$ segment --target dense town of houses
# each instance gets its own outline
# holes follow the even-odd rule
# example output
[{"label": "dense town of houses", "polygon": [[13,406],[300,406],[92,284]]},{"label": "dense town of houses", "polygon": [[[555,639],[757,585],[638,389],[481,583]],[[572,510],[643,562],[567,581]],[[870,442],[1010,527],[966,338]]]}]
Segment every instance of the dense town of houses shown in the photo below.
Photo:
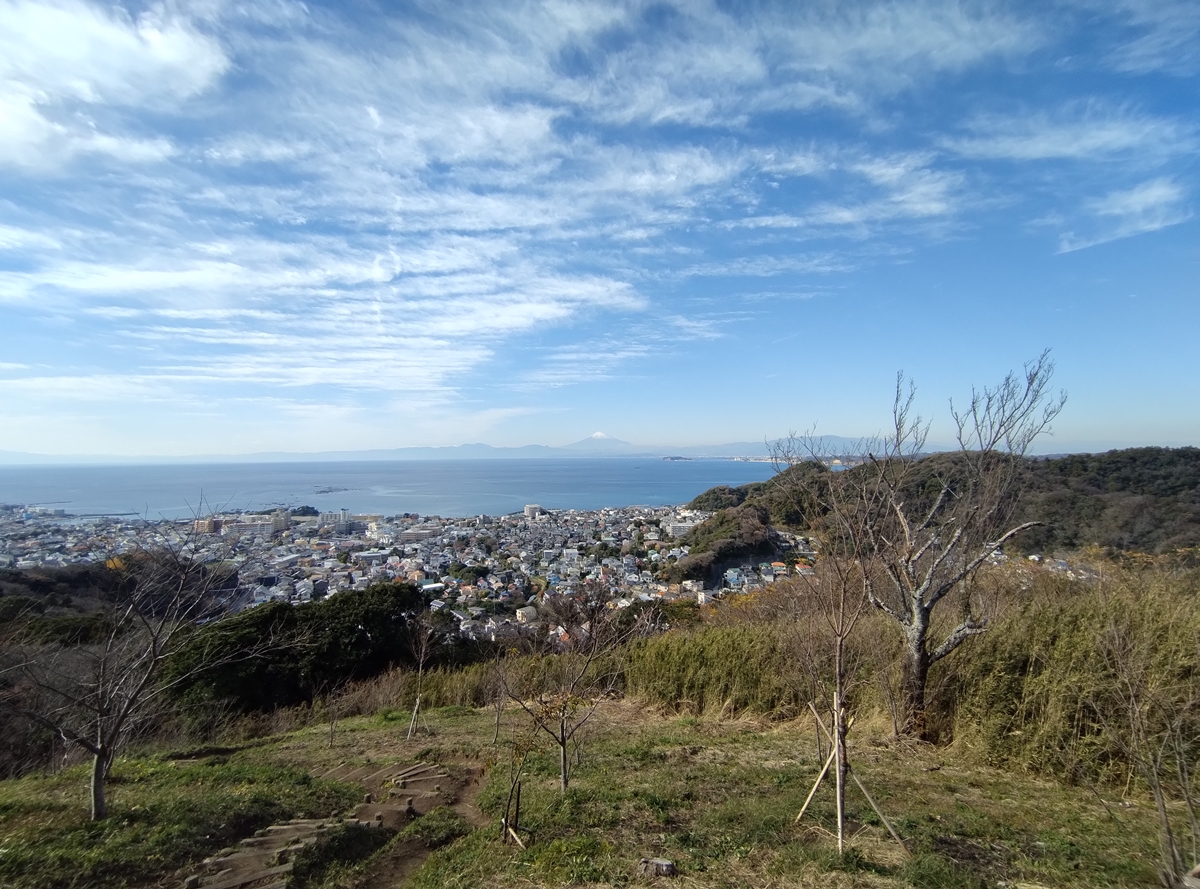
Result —
[{"label": "dense town of houses", "polygon": [[[711,584],[695,580],[672,583],[666,579],[670,565],[687,555],[686,534],[710,514],[681,507],[626,507],[592,511],[550,510],[528,504],[522,512],[497,517],[445,518],[407,514],[394,516],[352,515],[347,509],[325,514],[306,508],[259,513],[232,512],[195,519],[151,522],[124,517],[68,515],[63,509],[0,505],[0,568],[31,569],[95,563],[134,549],[167,546],[202,561],[230,563],[239,568],[239,588],[230,608],[237,610],[277,601],[298,604],[397,579],[420,586],[434,611],[444,611],[465,637],[493,639],[535,631],[540,625],[539,604],[585,587],[602,591],[618,609],[646,600],[709,602],[733,592],[751,592],[790,574],[811,574],[815,554],[806,538],[780,533],[779,544],[791,554],[787,561],[753,561],[729,567]],[[1076,567],[1052,558],[1044,567],[1076,576]],[[992,561],[1005,560],[997,550]]]},{"label": "dense town of houses", "polygon": [[[755,561],[729,568],[711,590],[702,581],[666,582],[666,569],[689,552],[682,539],[709,514],[684,508],[634,507],[590,511],[550,510],[529,504],[522,512],[498,517],[446,518],[412,515],[352,515],[346,510],[317,514],[312,510],[217,514],[196,520],[147,522],[113,517],[73,517],[60,510],[0,505],[0,567],[29,568],[60,566],[101,560],[135,547],[172,545],[199,559],[230,562],[240,566],[241,589],[234,607],[239,609],[273,601],[300,603],[390,580],[406,580],[421,587],[435,610],[444,610],[456,620],[463,636],[497,638],[538,623],[538,605],[548,597],[570,593],[583,585],[606,592],[618,608],[647,599],[690,599],[703,604],[732,590],[751,590],[806,566],[774,561]],[[803,554],[806,541],[793,538],[791,542]]]}]

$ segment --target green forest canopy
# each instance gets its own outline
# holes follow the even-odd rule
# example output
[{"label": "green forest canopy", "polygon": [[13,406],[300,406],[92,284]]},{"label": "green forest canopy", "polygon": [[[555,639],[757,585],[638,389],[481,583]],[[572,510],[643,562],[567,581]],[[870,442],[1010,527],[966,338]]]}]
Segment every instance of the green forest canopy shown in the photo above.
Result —
[{"label": "green forest canopy", "polygon": [[[1022,535],[1016,546],[1026,552],[1065,550],[1091,545],[1120,550],[1159,553],[1200,546],[1200,448],[1150,447],[1049,458],[1031,458],[1026,461],[1025,489],[1015,521],[1039,521],[1043,524]],[[788,474],[817,471],[815,464],[800,464],[769,480],[736,487],[720,486],[707,490],[688,504],[693,508],[717,513],[707,522],[693,529],[690,540],[702,552],[714,549],[711,539],[727,537],[720,532],[730,526],[733,518],[724,511],[754,507],[764,510],[772,525],[801,528],[805,520],[801,509],[788,495]],[[920,458],[933,471],[952,468],[954,454],[936,454]]]}]

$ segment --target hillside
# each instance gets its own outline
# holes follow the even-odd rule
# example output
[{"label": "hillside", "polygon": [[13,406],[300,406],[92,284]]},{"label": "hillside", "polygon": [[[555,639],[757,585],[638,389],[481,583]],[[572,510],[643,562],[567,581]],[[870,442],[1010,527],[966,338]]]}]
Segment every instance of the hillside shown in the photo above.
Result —
[{"label": "hillside", "polygon": [[[291,852],[288,886],[330,889],[675,885],[694,887],[968,889],[1016,880],[1018,885],[1079,887],[1153,885],[1153,808],[1141,799],[1115,822],[1106,810],[1120,797],[1106,787],[1107,803],[1081,787],[1060,786],[976,764],[946,751],[910,749],[867,734],[854,743],[855,770],[903,835],[912,857],[891,840],[861,794],[847,796],[854,839],[848,856],[839,859],[829,831],[834,815],[832,790],[822,787],[801,824],[794,820],[821,765],[810,719],[784,723],[666,715],[627,701],[605,704],[587,740],[575,788],[564,798],[558,794],[551,751],[538,748],[525,769],[520,821],[523,848],[500,840],[497,829],[508,791],[508,751],[492,745],[494,713],[454,706],[431,711],[421,733],[406,743],[407,712],[384,711],[343,721],[331,743],[328,726],[316,724],[214,749],[182,748],[123,758],[115,765],[114,817],[102,828],[88,823],[79,799],[85,776],[79,766],[50,775],[0,782],[0,835],[6,836],[0,883],[19,889],[99,889],[131,885],[180,886],[191,873],[214,885],[224,864],[204,865],[209,855],[233,864],[238,849],[266,841],[272,833],[345,811],[368,820],[375,809],[351,777],[386,770],[391,763],[435,763],[452,776],[400,791],[413,799],[418,818],[362,831],[340,826],[313,852]],[[679,869],[677,880],[638,878],[640,859],[666,857]],[[524,736],[521,717],[514,707],[504,714],[500,739]],[[479,785],[458,787],[453,778],[496,760]]]},{"label": "hillside", "polygon": [[1045,522],[1044,527],[1033,530],[1025,541],[1026,548],[1034,550],[1072,549],[1088,545],[1151,553],[1161,553],[1200,545],[1200,448],[1140,448],[1093,455],[1074,455],[1055,459],[1035,461],[1030,466],[1030,486],[1024,502],[1023,518]]},{"label": "hillside", "polygon": [[[690,625],[653,623],[593,658],[594,649],[509,649],[465,666],[438,666],[418,676],[410,663],[375,673],[357,670],[354,655],[368,638],[395,648],[396,610],[412,589],[382,588],[345,613],[307,612],[334,633],[299,646],[359,682],[322,682],[323,692],[290,708],[267,701],[254,708],[180,702],[157,713],[112,765],[108,818],[88,821],[86,764],[59,744],[0,786],[0,885],[17,889],[95,889],[184,885],[198,889],[384,889],[664,885],[790,889],[982,889],[995,886],[1131,887],[1155,884],[1159,833],[1155,803],[1145,775],[1158,775],[1175,830],[1187,830],[1200,719],[1196,692],[1200,572],[1107,564],[1104,585],[1071,578],[1043,564],[1014,560],[985,570],[995,628],[941,663],[931,715],[939,730],[931,744],[897,738],[894,705],[903,642],[889,618],[873,610],[861,618],[844,651],[854,679],[849,758],[877,808],[853,787],[847,797],[849,849],[841,856],[831,832],[836,806],[828,783],[817,789],[802,821],[796,819],[828,755],[807,706],[831,698],[830,626],[810,588],[781,582],[753,596],[705,606]],[[560,752],[552,738],[558,700],[583,728]],[[211,629],[227,639],[262,626],[272,615],[263,609]],[[517,842],[504,842],[498,826],[513,802],[514,775],[521,779]],[[639,876],[643,858],[673,861],[677,882]],[[265,686],[278,663],[254,664],[233,690]],[[1154,694],[1149,706],[1129,709],[1130,674]],[[1157,772],[1134,738],[1152,737]],[[744,503],[724,514],[760,515]],[[885,816],[905,845],[889,838]]]},{"label": "hillside", "polygon": [[[1068,550],[1091,545],[1125,551],[1162,553],[1200,546],[1200,448],[1141,448],[1027,461],[1026,487],[1016,520],[1043,522],[1017,540],[1017,546],[1025,552]],[[716,512],[709,527],[702,525],[692,531],[697,541],[710,537],[716,528],[730,524],[723,511],[750,506],[764,510],[775,526],[797,526],[803,524],[803,507],[787,497],[788,473],[810,470],[795,466],[775,479],[734,488],[720,485],[701,494],[689,504],[692,508]],[[953,454],[937,454],[922,459],[931,472],[941,469],[952,471]]]},{"label": "hillside", "polygon": [[773,551],[773,537],[769,523],[769,509],[760,505],[747,503],[720,510],[707,521],[693,529],[686,537],[691,552],[679,561],[665,576],[672,581],[708,578],[726,562],[756,555],[765,555]]}]

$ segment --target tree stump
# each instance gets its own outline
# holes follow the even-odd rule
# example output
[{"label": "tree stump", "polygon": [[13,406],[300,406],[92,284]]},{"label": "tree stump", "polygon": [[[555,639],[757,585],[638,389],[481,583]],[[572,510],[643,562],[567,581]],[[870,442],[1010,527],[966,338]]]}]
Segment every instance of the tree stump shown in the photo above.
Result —
[{"label": "tree stump", "polygon": [[640,875],[647,876],[675,876],[677,871],[672,861],[660,858],[646,859],[648,858],[642,858],[639,863],[638,871]]}]

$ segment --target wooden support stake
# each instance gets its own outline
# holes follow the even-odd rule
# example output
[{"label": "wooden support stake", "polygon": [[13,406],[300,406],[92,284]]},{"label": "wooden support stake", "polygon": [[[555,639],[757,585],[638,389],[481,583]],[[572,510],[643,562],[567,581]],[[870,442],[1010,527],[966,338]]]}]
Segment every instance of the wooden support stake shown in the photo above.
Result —
[{"label": "wooden support stake", "polygon": [[416,698],[412,715],[406,738],[406,741],[411,739],[416,727],[418,715],[421,703],[421,697],[419,693]]},{"label": "wooden support stake", "polygon": [[[809,701],[809,707],[817,717],[817,721],[822,730],[832,744],[834,741],[833,736],[823,722],[821,722],[813,703]],[[856,720],[856,716],[851,716],[847,722],[847,731],[851,728]]]},{"label": "wooden support stake", "polygon": [[513,815],[513,821],[510,827],[511,830],[518,830],[520,822],[521,792],[522,786],[519,780],[516,787],[515,808]]},{"label": "wooden support stake", "polygon": [[510,835],[513,840],[523,850],[527,849],[525,845],[517,834],[512,827],[508,827],[507,830],[508,835]]},{"label": "wooden support stake", "polygon": [[795,824],[801,820],[825,777],[835,757],[835,753],[832,750],[809,793],[801,809],[795,819]]},{"label": "wooden support stake", "polygon": [[875,802],[864,785],[853,771],[854,770],[848,768],[849,774],[883,823],[888,831],[905,853],[907,857],[911,858],[911,854],[905,845],[904,842]]},{"label": "wooden support stake", "polygon": [[[911,853],[907,848],[902,839],[888,820],[884,815],[852,768],[848,765],[847,770],[858,787],[890,834],[900,846],[907,856],[911,858]],[[818,724],[836,748],[836,743],[833,737],[818,717]],[[810,800],[826,771],[823,770],[817,783],[810,794]],[[811,701],[808,705],[816,717],[818,715],[815,707]],[[854,716],[847,721],[847,730],[853,725]],[[825,768],[828,769],[830,763],[828,761]],[[799,813],[803,815],[804,809]],[[799,815],[795,821],[800,820]],[[804,807],[807,808],[807,800]]]}]

